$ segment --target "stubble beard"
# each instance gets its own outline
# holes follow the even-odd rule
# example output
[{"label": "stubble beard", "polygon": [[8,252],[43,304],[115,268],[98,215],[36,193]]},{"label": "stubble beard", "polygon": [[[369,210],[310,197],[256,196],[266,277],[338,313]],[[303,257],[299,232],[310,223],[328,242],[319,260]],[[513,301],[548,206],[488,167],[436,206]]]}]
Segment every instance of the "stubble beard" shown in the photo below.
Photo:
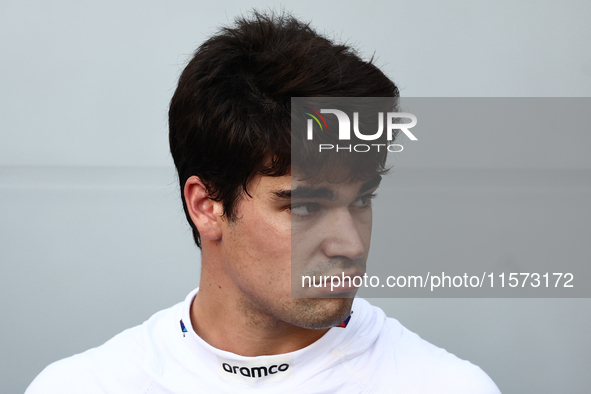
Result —
[{"label": "stubble beard", "polygon": [[318,263],[312,264],[300,274],[292,274],[292,298],[282,305],[282,320],[295,326],[310,329],[324,329],[336,326],[343,322],[350,314],[353,301],[357,290],[344,293],[332,293],[317,294],[315,287],[301,287],[303,283],[298,283],[298,279],[307,276],[321,280],[329,272],[334,272],[336,267],[342,272],[354,268],[365,274],[366,262],[365,258],[353,260],[342,258],[335,258]]},{"label": "stubble beard", "polygon": [[336,326],[343,322],[350,314],[353,301],[354,298],[304,298],[302,299],[294,299],[294,304],[291,308],[290,315],[291,321],[284,321],[296,326],[307,329],[324,329]]},{"label": "stubble beard", "polygon": [[338,325],[344,321],[350,314],[354,297],[347,298],[291,298],[283,303],[278,305],[270,305],[260,302],[254,303],[242,300],[240,307],[245,315],[250,316],[250,323],[254,326],[267,326],[271,328],[284,323],[300,328],[317,330],[330,328]]}]

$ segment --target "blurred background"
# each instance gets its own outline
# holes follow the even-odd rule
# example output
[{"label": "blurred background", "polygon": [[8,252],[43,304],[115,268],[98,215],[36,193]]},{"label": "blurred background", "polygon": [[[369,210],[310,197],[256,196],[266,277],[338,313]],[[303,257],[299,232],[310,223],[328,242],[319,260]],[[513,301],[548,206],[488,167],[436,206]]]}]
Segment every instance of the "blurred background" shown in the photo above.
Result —
[{"label": "blurred background", "polygon": [[[184,218],[167,139],[167,107],[182,69],[197,46],[220,27],[253,8],[291,11],[330,37],[356,46],[364,58],[376,57],[376,64],[398,84],[403,97],[588,97],[591,92],[591,4],[587,1],[400,1],[350,2],[300,1],[292,4],[275,1],[123,1],[4,1],[0,18],[0,285],[0,392],[20,394],[47,364],[98,345],[124,329],[139,324],[159,310],[181,301],[199,282],[200,256]],[[414,155],[411,146],[393,163],[410,202],[406,210],[423,214],[402,216],[396,241],[407,246],[421,233],[422,248],[416,251],[426,258],[441,258],[441,245],[448,245],[446,258],[464,258],[451,227],[446,232],[444,216],[433,217],[440,231],[423,231],[438,207],[432,205],[438,195],[473,195],[472,181],[485,172],[498,180],[511,173],[511,183],[495,182],[493,192],[480,197],[494,205],[501,193],[503,201],[543,194],[549,207],[571,207],[561,218],[559,243],[568,258],[588,251],[591,186],[591,161],[584,148],[590,144],[589,129],[558,129],[550,135],[530,133],[518,137],[518,148],[504,149],[509,138],[501,133],[499,150],[487,149],[490,136],[474,134],[472,138],[419,136]],[[371,301],[427,340],[475,364],[488,373],[504,393],[586,393],[590,384],[591,322],[590,299],[376,299]],[[511,267],[533,256],[526,250],[508,250],[519,229],[496,222],[490,231],[470,232],[474,246],[490,234],[497,234],[496,243],[482,258],[502,259]],[[542,235],[538,242],[545,245],[558,239],[532,219],[529,229]],[[441,141],[455,143],[457,153],[434,150]],[[436,182],[442,172],[455,175],[456,183]],[[533,189],[527,180],[544,178]]]}]

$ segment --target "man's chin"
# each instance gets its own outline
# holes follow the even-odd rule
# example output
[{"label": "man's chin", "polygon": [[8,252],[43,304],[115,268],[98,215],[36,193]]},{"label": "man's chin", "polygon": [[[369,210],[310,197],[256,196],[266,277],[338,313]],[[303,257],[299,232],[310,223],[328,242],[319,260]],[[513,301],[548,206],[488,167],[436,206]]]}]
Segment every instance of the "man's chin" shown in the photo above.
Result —
[{"label": "man's chin", "polygon": [[351,307],[353,302],[353,298],[331,298],[306,298],[297,300],[297,306],[293,309],[292,320],[288,322],[301,328],[312,329],[325,329],[337,326],[347,319],[351,312]]}]

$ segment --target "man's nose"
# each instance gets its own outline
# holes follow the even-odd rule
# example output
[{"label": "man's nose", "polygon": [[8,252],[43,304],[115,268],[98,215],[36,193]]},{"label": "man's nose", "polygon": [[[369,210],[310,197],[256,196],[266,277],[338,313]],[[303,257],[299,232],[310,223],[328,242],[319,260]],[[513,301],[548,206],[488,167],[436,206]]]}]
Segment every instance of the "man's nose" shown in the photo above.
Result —
[{"label": "man's nose", "polygon": [[371,224],[362,223],[355,220],[348,209],[339,209],[334,211],[326,218],[325,229],[326,236],[323,243],[324,253],[330,257],[345,257],[352,260],[365,257],[366,247],[363,241],[363,233],[371,231]]}]

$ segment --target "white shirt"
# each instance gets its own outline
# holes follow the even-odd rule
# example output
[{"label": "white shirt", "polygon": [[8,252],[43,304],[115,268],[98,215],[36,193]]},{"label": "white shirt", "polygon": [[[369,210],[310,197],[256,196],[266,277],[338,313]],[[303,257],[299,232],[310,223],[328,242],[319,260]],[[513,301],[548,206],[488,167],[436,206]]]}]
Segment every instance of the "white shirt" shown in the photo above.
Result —
[{"label": "white shirt", "polygon": [[117,394],[274,393],[438,393],[461,394],[499,393],[498,388],[481,369],[427,342],[405,328],[395,319],[387,318],[382,310],[361,299],[354,299],[352,316],[346,328],[334,327],[318,340],[305,348],[290,353],[272,356],[246,357],[214,348],[204,341],[193,331],[190,316],[190,308],[198,288],[188,295],[185,301],[157,313],[141,325],[124,331],[100,346],[49,365],[31,384],[25,394]]}]

